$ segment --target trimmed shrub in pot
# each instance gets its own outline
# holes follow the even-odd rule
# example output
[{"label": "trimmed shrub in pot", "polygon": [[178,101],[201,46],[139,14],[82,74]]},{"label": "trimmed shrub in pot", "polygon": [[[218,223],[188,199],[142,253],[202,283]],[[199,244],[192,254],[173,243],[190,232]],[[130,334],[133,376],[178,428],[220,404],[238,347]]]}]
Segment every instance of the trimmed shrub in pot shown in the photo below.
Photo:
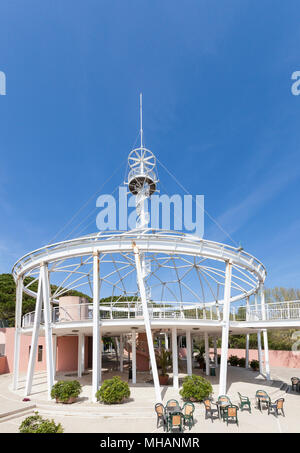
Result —
[{"label": "trimmed shrub in pot", "polygon": [[171,352],[164,349],[161,349],[156,355],[156,359],[158,367],[160,371],[159,377],[159,381],[161,385],[167,385],[169,376],[167,372],[168,367],[172,364],[171,353]]},{"label": "trimmed shrub in pot", "polygon": [[229,362],[231,366],[237,366],[239,362],[239,358],[237,356],[233,355],[231,355],[228,360],[228,362]]},{"label": "trimmed shrub in pot", "polygon": [[194,402],[201,401],[205,398],[210,396],[213,391],[211,383],[206,379],[201,376],[199,376],[192,374],[192,376],[186,376],[183,381],[183,385],[181,391],[180,389],[180,394],[184,400],[192,401]]},{"label": "trimmed shrub in pot", "polygon": [[81,392],[82,390],[81,384],[76,380],[72,380],[74,381],[58,381],[52,388],[51,393],[51,397],[52,399],[56,398],[56,402],[68,404],[74,403]]},{"label": "trimmed shrub in pot", "polygon": [[40,416],[36,411],[35,415],[25,418],[22,422],[19,428],[19,433],[62,433],[64,432],[63,428],[61,424],[55,424],[54,420],[45,419]]},{"label": "trimmed shrub in pot", "polygon": [[251,367],[253,371],[258,371],[259,369],[259,364],[258,360],[253,359],[250,363],[250,367]]},{"label": "trimmed shrub in pot", "polygon": [[95,395],[98,401],[108,404],[116,404],[121,403],[130,396],[130,389],[128,383],[124,381],[118,376],[115,376],[111,379],[105,380]]},{"label": "trimmed shrub in pot", "polygon": [[243,357],[238,360],[238,366],[240,367],[244,367],[245,369],[246,363],[246,359]]}]

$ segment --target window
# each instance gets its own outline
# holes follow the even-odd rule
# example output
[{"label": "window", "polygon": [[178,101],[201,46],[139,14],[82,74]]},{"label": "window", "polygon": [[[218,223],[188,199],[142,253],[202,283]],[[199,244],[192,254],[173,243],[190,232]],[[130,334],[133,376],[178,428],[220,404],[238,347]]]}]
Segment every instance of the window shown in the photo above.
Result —
[{"label": "window", "polygon": [[[38,355],[37,359],[39,363],[40,362],[43,360],[43,347],[44,346],[40,345],[38,347]],[[31,346],[29,346],[29,355],[30,357]]]},{"label": "window", "polygon": [[38,362],[41,362],[42,361],[43,351],[43,347],[44,346],[40,345],[38,347]]}]

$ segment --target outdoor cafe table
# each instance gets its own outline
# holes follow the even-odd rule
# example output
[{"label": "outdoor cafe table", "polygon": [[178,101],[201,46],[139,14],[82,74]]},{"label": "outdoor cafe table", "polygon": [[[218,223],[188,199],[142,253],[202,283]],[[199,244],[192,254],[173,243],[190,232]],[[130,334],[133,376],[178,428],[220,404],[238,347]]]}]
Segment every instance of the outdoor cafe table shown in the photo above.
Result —
[{"label": "outdoor cafe table", "polygon": [[214,404],[216,404],[218,408],[219,418],[222,418],[222,411],[224,411],[224,410],[230,403],[226,401],[218,401]]},{"label": "outdoor cafe table", "polygon": [[256,397],[258,401],[258,407],[261,412],[262,408],[261,404],[264,403],[267,405],[268,408],[270,401],[270,399],[268,395],[256,395]]},{"label": "outdoor cafe table", "polygon": [[181,409],[179,405],[177,406],[173,406],[167,407],[166,405],[165,410],[167,415],[168,415],[175,412],[181,412]]}]

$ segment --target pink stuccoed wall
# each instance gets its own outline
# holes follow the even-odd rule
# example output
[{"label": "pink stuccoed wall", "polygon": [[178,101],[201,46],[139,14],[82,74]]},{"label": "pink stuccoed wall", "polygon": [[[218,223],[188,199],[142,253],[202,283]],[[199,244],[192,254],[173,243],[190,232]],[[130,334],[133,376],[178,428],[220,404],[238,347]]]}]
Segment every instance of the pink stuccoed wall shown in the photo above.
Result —
[{"label": "pink stuccoed wall", "polygon": [[[269,358],[270,366],[277,367],[300,368],[300,351],[285,351],[269,350]],[[228,349],[228,358],[232,355],[236,355],[240,358],[246,356],[245,349]],[[252,359],[258,360],[258,350],[249,349],[249,361],[254,360]],[[218,354],[221,354],[221,348],[218,349]],[[211,347],[210,352],[212,356],[213,350]]]},{"label": "pink stuccoed wall", "polygon": [[[6,328],[1,330],[5,330],[5,340],[6,338],[5,347],[5,354],[7,358],[8,371],[6,372],[13,373],[14,344],[15,328]],[[29,347],[31,344],[31,336],[21,335],[20,348],[20,372],[26,372],[29,359]],[[36,356],[35,371],[42,371],[46,369],[46,360],[45,345],[45,341],[44,337],[39,337],[38,344],[43,346],[42,362],[38,362]]]},{"label": "pink stuccoed wall", "polygon": [[78,335],[74,336],[65,336],[57,338],[57,361],[56,368],[57,372],[68,371],[73,371],[77,370],[78,364]]},{"label": "pink stuccoed wall", "polygon": [[[78,346],[78,336],[66,336],[57,338],[57,356],[56,371],[73,371],[77,370],[77,366],[78,358],[77,354]],[[0,374],[9,373],[13,373],[14,342],[15,328],[5,328],[0,331],[5,334],[5,357],[0,357]],[[20,348],[20,372],[26,372],[29,359],[29,347],[31,344],[31,336],[21,335]],[[46,362],[45,337],[39,337],[38,344],[43,346],[42,361],[39,363],[36,356],[35,371],[42,371],[46,370]]]}]

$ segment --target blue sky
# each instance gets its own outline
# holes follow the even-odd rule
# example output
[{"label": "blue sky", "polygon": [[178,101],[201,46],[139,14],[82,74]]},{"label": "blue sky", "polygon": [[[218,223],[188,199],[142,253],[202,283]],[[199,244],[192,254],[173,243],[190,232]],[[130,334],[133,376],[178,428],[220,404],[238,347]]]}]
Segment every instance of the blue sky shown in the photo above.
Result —
[{"label": "blue sky", "polygon": [[[7,96],[0,96],[0,272],[10,272],[13,263],[22,255],[49,242],[83,205],[90,200],[73,222],[56,237],[58,241],[78,233],[85,234],[96,230],[95,196],[106,179],[119,167],[102,192],[109,193],[123,181],[127,156],[138,134],[138,95],[143,91],[145,143],[192,194],[204,194],[206,209],[236,241],[265,264],[268,271],[266,286],[300,287],[300,223],[299,200],[300,168],[300,131],[299,124],[300,98],[291,94],[291,74],[300,68],[300,2],[292,1],[172,0],[128,0],[42,1],[3,0],[0,6],[0,70],[5,72],[7,80]],[[206,217],[205,238],[232,242]],[[160,179],[170,194],[183,192],[163,169],[159,168]]]}]

